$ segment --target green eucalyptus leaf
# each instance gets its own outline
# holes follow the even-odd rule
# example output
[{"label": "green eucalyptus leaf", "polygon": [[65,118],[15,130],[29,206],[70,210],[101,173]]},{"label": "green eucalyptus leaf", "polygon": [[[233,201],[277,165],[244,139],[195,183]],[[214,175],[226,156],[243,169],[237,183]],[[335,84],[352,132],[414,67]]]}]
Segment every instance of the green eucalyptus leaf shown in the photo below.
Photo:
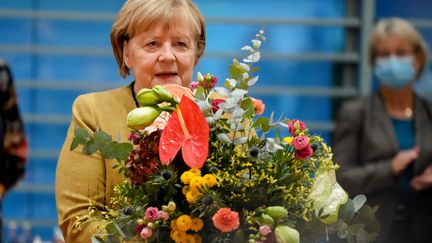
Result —
[{"label": "green eucalyptus leaf", "polygon": [[133,149],[133,146],[129,143],[120,143],[115,145],[115,150],[116,158],[117,158],[121,160],[127,160],[128,157],[130,153]]},{"label": "green eucalyptus leaf", "polygon": [[243,144],[247,142],[247,138],[245,137],[238,137],[240,138],[236,138],[234,141],[234,145],[236,145]]},{"label": "green eucalyptus leaf", "polygon": [[254,85],[258,80],[259,78],[259,76],[255,76],[257,77],[253,77],[252,79],[248,80],[247,85],[250,86]]},{"label": "green eucalyptus leaf", "polygon": [[94,235],[96,236],[92,236],[91,241],[91,243],[105,243],[105,242],[101,237]]},{"label": "green eucalyptus leaf", "polygon": [[78,127],[76,127],[74,131],[74,133],[75,137],[82,138],[86,140],[89,138],[89,134],[86,129]]},{"label": "green eucalyptus leaf", "polygon": [[95,153],[97,151],[97,147],[95,145],[93,140],[89,140],[83,147],[83,148],[82,152],[87,155],[91,155]]},{"label": "green eucalyptus leaf", "polygon": [[342,211],[340,212],[341,214],[341,219],[346,222],[350,222],[353,218],[355,214],[353,201],[350,199],[346,202],[348,203],[343,204],[341,208]]},{"label": "green eucalyptus leaf", "polygon": [[107,144],[101,149],[102,155],[103,157],[107,159],[115,159],[117,157],[116,154],[116,142],[112,142]]},{"label": "green eucalyptus leaf", "polygon": [[221,134],[217,134],[218,139],[222,141],[224,143],[231,144],[232,142],[228,135],[224,133],[219,133]]},{"label": "green eucalyptus leaf", "polygon": [[354,207],[354,212],[356,212],[363,206],[366,201],[366,196],[362,194],[359,195],[358,195],[352,200]]},{"label": "green eucalyptus leaf", "polygon": [[77,138],[75,137],[74,137],[70,146],[70,151],[72,151],[78,147],[79,143]]},{"label": "green eucalyptus leaf", "polygon": [[94,143],[96,147],[100,149],[107,143],[112,141],[112,137],[108,134],[102,131],[96,131],[93,136]]}]

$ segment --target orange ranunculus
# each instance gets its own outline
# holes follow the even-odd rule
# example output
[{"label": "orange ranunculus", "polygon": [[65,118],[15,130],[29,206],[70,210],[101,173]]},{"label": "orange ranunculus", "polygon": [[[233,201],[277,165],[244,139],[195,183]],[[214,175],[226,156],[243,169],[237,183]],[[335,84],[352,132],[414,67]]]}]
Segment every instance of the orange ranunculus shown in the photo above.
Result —
[{"label": "orange ranunculus", "polygon": [[239,219],[238,212],[233,211],[232,212],[230,208],[221,208],[213,215],[212,219],[214,226],[222,232],[226,233],[238,229],[240,225]]},{"label": "orange ranunculus", "polygon": [[263,114],[263,113],[265,109],[265,104],[261,101],[263,100],[252,98],[251,97],[253,104],[253,108],[254,106],[257,115],[259,115]]}]

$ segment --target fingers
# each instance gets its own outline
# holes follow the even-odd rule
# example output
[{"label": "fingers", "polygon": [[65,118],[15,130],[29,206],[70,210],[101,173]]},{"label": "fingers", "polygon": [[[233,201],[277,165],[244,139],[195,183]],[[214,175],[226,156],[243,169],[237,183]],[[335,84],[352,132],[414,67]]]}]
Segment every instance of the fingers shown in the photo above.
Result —
[{"label": "fingers", "polygon": [[432,187],[432,166],[430,166],[425,169],[425,170],[421,175],[414,177],[410,184],[414,190],[419,191],[427,189]]}]

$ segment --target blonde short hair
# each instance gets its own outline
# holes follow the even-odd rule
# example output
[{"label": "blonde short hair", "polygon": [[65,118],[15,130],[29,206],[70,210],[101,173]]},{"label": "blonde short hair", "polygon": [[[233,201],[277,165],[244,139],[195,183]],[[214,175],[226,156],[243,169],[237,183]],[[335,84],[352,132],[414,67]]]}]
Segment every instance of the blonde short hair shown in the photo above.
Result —
[{"label": "blonde short hair", "polygon": [[427,45],[425,41],[419,32],[407,21],[403,19],[394,17],[396,18],[383,19],[379,21],[376,25],[373,31],[370,41],[369,46],[370,62],[373,66],[376,60],[377,54],[376,46],[379,41],[388,37],[396,35],[397,36],[407,40],[410,43],[414,50],[414,53],[420,57],[421,64],[419,72],[417,74],[417,78],[421,75],[425,68],[427,64]]},{"label": "blonde short hair", "polygon": [[156,24],[162,24],[170,27],[181,21],[191,25],[193,31],[196,37],[196,60],[198,61],[204,52],[206,41],[206,28],[203,16],[196,6],[189,0],[127,0],[119,12],[114,22],[110,36],[112,49],[119,68],[120,75],[124,78],[130,74],[130,70],[125,64],[123,57],[123,50],[124,42],[130,39],[137,33],[148,30]]}]

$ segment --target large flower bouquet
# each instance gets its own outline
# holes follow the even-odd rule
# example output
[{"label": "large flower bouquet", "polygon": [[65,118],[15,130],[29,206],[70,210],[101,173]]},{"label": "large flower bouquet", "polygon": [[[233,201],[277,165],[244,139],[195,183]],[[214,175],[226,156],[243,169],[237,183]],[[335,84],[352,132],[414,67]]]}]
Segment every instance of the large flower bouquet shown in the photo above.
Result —
[{"label": "large flower bouquet", "polygon": [[[141,90],[137,95],[141,107],[130,112],[127,121],[132,133],[128,136],[131,143],[112,142],[111,136],[101,131],[89,134],[83,129],[77,127],[71,149],[82,145],[85,154],[100,153],[106,158],[118,160],[117,169],[129,179],[113,188],[114,194],[109,207],[103,209],[90,206],[88,214],[78,220],[77,228],[89,220],[102,220],[106,222],[106,227],[93,237],[94,242],[144,241],[143,242],[300,242],[328,241],[334,235],[349,242],[370,242],[377,236],[379,225],[375,217],[375,209],[364,204],[365,198],[362,194],[351,200],[336,181],[334,172],[337,167],[332,161],[332,152],[320,136],[309,134],[307,125],[301,121],[293,119],[277,120],[260,115],[265,107],[261,101],[248,96],[248,88],[257,81],[259,77],[251,75],[258,69],[252,65],[260,59],[259,47],[265,39],[261,30],[251,44],[241,49],[250,52],[242,62],[234,59],[230,67],[230,77],[225,80],[224,87],[216,87],[217,77],[198,73],[196,82],[192,82],[191,89],[170,85]],[[280,136],[282,129],[288,129],[290,136],[284,137]],[[271,130],[275,137],[268,137]]]}]

